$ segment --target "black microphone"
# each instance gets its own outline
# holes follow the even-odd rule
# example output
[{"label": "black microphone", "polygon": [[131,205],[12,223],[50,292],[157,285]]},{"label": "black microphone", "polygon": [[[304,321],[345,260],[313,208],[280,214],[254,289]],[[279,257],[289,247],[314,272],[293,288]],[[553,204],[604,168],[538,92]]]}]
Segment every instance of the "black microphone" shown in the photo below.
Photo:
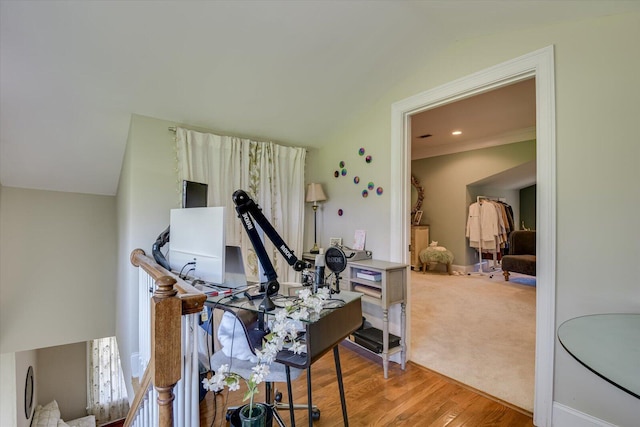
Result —
[{"label": "black microphone", "polygon": [[315,281],[313,291],[314,294],[317,293],[319,287],[324,286],[325,266],[325,258],[324,254],[318,254],[315,258]]}]

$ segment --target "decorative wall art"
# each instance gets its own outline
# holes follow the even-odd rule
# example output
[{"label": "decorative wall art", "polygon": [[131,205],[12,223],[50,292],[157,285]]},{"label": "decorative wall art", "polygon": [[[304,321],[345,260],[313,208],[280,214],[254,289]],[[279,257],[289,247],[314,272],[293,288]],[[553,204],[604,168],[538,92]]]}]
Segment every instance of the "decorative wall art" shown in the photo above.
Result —
[{"label": "decorative wall art", "polygon": [[[375,191],[375,195],[382,196],[384,192],[383,188],[380,186],[376,187],[373,181],[363,181],[367,183],[365,188],[361,187],[360,188],[362,198],[367,198],[371,192]],[[347,164],[348,162],[344,160],[340,160],[337,165],[338,167],[333,173],[335,178],[338,178],[348,176]],[[374,157],[370,154],[365,156],[366,150],[363,146],[357,150],[358,156],[363,158],[365,164],[371,164]],[[357,175],[352,178],[354,185],[359,186],[361,182],[361,175]],[[337,209],[338,216],[343,216],[344,212],[343,209]]]},{"label": "decorative wall art", "polygon": [[417,193],[417,199],[411,210],[411,215],[415,215],[417,211],[421,210],[424,198],[424,189],[420,184],[417,178],[413,175],[411,177],[411,182],[412,186],[416,189]]},{"label": "decorative wall art", "polygon": [[29,366],[26,377],[25,386],[24,403],[25,415],[28,420],[31,416],[34,400],[34,371],[32,366]]},{"label": "decorative wall art", "polygon": [[413,220],[413,225],[420,225],[420,223],[423,213],[423,211],[419,210],[415,213]]}]

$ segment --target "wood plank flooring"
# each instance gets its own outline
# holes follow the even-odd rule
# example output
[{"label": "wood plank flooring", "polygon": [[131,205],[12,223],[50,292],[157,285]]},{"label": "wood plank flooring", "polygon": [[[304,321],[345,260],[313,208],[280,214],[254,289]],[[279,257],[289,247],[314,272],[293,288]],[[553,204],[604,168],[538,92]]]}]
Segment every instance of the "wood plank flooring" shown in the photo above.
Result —
[{"label": "wood plank flooring", "polygon": [[[388,380],[384,380],[381,360],[363,351],[341,344],[339,348],[350,426],[396,426],[471,427],[492,426],[533,427],[531,416],[492,400],[443,376],[412,363],[408,363],[404,372],[397,363],[390,363]],[[343,422],[335,373],[333,352],[329,352],[312,366],[313,401],[321,411],[320,420],[313,422],[316,427],[342,426]],[[216,396],[210,391],[201,405],[201,426],[228,426],[225,416],[225,407],[242,404],[243,391],[229,392],[225,391]],[[303,374],[293,382],[293,393],[296,403],[306,403],[306,376]],[[295,414],[296,426],[308,426],[307,410],[298,410]],[[286,423],[290,425],[288,410],[280,410],[279,413]],[[283,401],[288,401],[285,383],[276,385],[284,395]],[[260,388],[259,398],[264,398],[264,389]]]}]

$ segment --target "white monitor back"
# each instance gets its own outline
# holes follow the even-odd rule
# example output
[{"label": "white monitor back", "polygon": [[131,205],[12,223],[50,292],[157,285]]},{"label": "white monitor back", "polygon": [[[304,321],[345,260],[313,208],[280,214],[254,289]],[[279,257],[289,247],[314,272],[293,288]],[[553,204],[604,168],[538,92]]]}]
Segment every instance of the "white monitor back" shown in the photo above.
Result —
[{"label": "white monitor back", "polygon": [[[208,282],[220,284],[224,283],[225,277],[225,207],[204,207],[202,208],[172,209],[170,217],[170,237],[169,262],[171,269]],[[196,262],[192,265],[188,265],[189,262]]]},{"label": "white monitor back", "polygon": [[241,248],[237,246],[226,246],[225,263],[225,278],[224,285],[231,288],[241,288],[247,286],[247,282]]}]

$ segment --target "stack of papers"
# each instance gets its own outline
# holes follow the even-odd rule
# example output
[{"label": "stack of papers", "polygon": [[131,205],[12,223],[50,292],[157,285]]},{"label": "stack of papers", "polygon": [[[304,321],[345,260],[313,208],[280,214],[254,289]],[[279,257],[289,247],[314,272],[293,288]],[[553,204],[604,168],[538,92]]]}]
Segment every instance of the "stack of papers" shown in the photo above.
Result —
[{"label": "stack of papers", "polygon": [[363,279],[374,281],[381,281],[382,276],[380,272],[377,272],[365,270],[358,270],[356,274],[357,277]]}]

